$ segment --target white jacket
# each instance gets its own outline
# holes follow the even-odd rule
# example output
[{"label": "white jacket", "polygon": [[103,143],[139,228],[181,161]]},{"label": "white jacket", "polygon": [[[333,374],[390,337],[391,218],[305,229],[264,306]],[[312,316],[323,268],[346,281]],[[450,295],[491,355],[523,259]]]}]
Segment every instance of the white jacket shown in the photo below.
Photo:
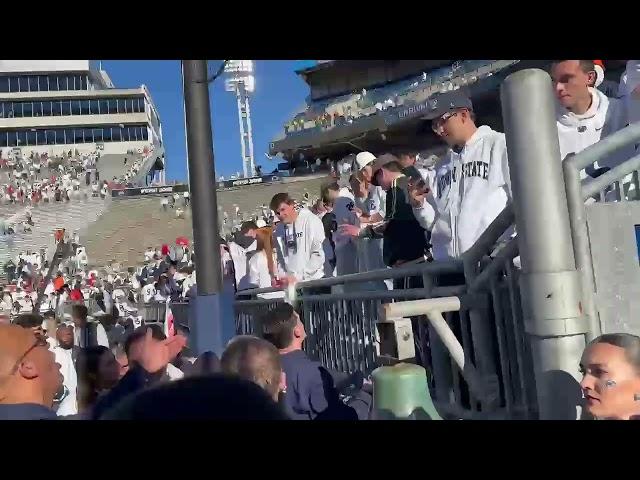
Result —
[{"label": "white jacket", "polygon": [[[336,274],[339,275],[358,273],[358,259],[357,240],[351,236],[342,234],[340,228],[333,235],[335,247]],[[333,209],[338,227],[345,224],[360,226],[360,222],[355,210],[355,199],[351,190],[343,186],[339,193],[339,197],[334,202]]]},{"label": "white jacket", "polygon": [[[323,278],[325,257],[322,245],[325,237],[322,221],[306,208],[302,208],[299,212],[296,220],[293,225],[286,225],[280,221],[275,229],[274,234],[278,265],[281,270],[296,277],[300,281]],[[288,238],[290,243],[295,241],[296,248],[288,248],[287,243]]]},{"label": "white jacket", "polygon": [[[248,278],[251,288],[267,288],[271,287],[271,276],[269,272],[266,251],[262,250],[252,255],[249,260],[249,267]],[[259,294],[258,297],[267,299],[274,298],[280,298],[284,296],[284,292],[273,292],[275,293]]]},{"label": "white jacket", "polygon": [[63,348],[59,346],[55,346],[52,350],[54,354],[56,363],[60,364],[60,371],[63,377],[63,385],[67,388],[69,393],[60,403],[56,412],[58,416],[74,415],[78,413],[77,400],[77,383],[78,385],[77,375],[72,356],[72,350]]},{"label": "white jacket", "polygon": [[250,288],[247,274],[248,270],[248,254],[255,251],[258,243],[255,241],[245,249],[236,243],[234,242],[229,242],[228,245],[230,255],[233,262],[236,284],[238,290],[242,290]]},{"label": "white jacket", "polygon": [[472,246],[484,231],[504,208],[510,196],[509,177],[505,136],[487,126],[480,126],[459,153],[449,149],[445,157],[435,165],[435,175],[430,185],[431,191],[420,208],[414,210],[414,215],[423,228],[430,230],[434,259],[439,260],[458,257]]},{"label": "white jacket", "polygon": [[361,209],[364,215],[371,216],[375,215],[376,213],[380,214],[383,219],[385,218],[386,198],[386,192],[379,186],[370,185],[367,194],[367,198],[356,198],[355,201],[356,206]]}]

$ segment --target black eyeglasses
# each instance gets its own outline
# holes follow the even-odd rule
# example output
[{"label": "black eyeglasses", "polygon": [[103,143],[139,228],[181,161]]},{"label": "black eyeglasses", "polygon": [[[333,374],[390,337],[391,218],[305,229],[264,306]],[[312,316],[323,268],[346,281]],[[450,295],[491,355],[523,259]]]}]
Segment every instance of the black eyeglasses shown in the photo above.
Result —
[{"label": "black eyeglasses", "polygon": [[444,125],[449,119],[457,115],[459,111],[453,111],[455,112],[450,112],[446,113],[440,117],[432,121],[432,130],[436,133],[437,133],[441,132]]},{"label": "black eyeglasses", "polygon": [[36,334],[36,339],[33,345],[28,349],[25,352],[16,362],[11,370],[10,375],[12,375],[16,373],[21,364],[25,359],[35,348],[42,347],[48,347],[48,342],[46,341],[46,337]]}]

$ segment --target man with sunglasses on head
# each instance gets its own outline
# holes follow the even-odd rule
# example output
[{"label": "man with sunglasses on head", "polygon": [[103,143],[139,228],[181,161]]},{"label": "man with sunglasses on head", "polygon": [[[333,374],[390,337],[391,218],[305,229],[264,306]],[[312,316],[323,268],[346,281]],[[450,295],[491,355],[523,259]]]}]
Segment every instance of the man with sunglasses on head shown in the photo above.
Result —
[{"label": "man with sunglasses on head", "polygon": [[280,220],[274,232],[275,245],[279,269],[287,275],[282,280],[284,285],[301,281],[320,279],[324,276],[325,268],[325,257],[323,247],[325,236],[324,228],[321,220],[305,207],[297,211],[295,207],[295,201],[286,193],[278,193],[271,199],[270,208],[275,212],[276,217]]},{"label": "man with sunglasses on head", "polygon": [[48,420],[55,419],[56,415],[52,408],[54,398],[61,387],[63,379],[60,369],[60,365],[55,362],[54,355],[50,350],[45,338],[29,329],[16,325],[0,324],[0,420]]},{"label": "man with sunglasses on head", "polygon": [[477,127],[471,100],[460,89],[436,97],[431,110],[425,118],[431,120],[434,133],[450,147],[446,154],[435,166],[436,173],[430,185],[413,184],[408,188],[410,200],[416,217],[422,226],[431,231],[431,240],[434,259],[440,260],[459,257],[474,244],[479,237],[505,207],[510,196],[508,163],[505,136],[485,125]]}]

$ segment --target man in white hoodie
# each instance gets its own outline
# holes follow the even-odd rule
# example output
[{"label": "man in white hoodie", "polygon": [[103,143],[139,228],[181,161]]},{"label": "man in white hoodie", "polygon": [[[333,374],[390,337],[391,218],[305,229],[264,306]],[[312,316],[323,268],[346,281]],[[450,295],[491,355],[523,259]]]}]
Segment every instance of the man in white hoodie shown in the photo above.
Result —
[{"label": "man in white hoodie", "polygon": [[271,199],[270,206],[280,221],[274,232],[275,245],[277,252],[278,265],[281,271],[286,273],[285,283],[318,279],[324,277],[324,269],[325,257],[323,249],[323,244],[325,237],[322,221],[305,207],[296,212],[294,200],[286,193],[278,193]]},{"label": "man in white hoodie", "polygon": [[[557,123],[560,147],[561,159],[571,154],[576,154],[628,125],[632,121],[637,121],[633,114],[637,110],[633,106],[638,102],[633,92],[639,81],[635,72],[636,61],[628,61],[627,72],[623,75],[624,83],[621,87],[622,98],[610,98],[600,91],[592,87],[596,78],[596,72],[593,60],[558,60],[553,63],[551,69],[554,91],[558,101],[557,108]],[[587,167],[582,174],[583,179],[588,175],[595,176],[600,168],[613,168],[633,155],[634,148],[624,149],[592,166]],[[625,194],[629,191],[629,182],[625,181]]]},{"label": "man in white hoodie", "polygon": [[510,196],[506,143],[504,134],[494,131],[488,126],[476,126],[471,100],[460,91],[452,91],[439,96],[426,118],[431,119],[434,132],[450,147],[446,154],[435,166],[436,175],[426,187],[414,182],[408,189],[415,216],[422,227],[430,230],[433,256],[436,260],[459,257],[472,246],[484,231],[504,208]]},{"label": "man in white hoodie", "polygon": [[77,354],[77,347],[74,346],[74,330],[72,326],[66,324],[62,324],[58,326],[56,333],[57,344],[52,350],[55,356],[55,360],[60,366],[60,371],[63,376],[64,395],[59,398],[57,412],[58,416],[74,415],[78,413],[77,404],[77,374],[75,366],[75,357]]}]

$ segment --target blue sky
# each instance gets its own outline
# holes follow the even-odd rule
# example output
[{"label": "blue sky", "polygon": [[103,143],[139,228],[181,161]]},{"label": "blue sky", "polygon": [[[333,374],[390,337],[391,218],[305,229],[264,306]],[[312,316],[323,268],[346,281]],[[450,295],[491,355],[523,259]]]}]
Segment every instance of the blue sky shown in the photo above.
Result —
[{"label": "blue sky", "polygon": [[[186,180],[187,176],[183,102],[180,61],[176,60],[114,60],[103,62],[103,67],[109,74],[116,87],[130,88],[145,84],[149,89],[161,117],[167,160],[167,179]],[[263,154],[268,151],[268,143],[282,130],[282,126],[303,102],[308,93],[308,86],[293,71],[299,64],[292,60],[258,60],[255,64],[256,88],[250,103],[253,131],[255,163],[262,165],[265,172],[273,170],[277,162],[268,160]],[[240,141],[236,99],[234,94],[224,91],[224,79],[221,75],[210,88],[210,92],[216,173],[227,178],[234,172],[242,171]],[[209,65],[210,72],[216,71],[222,60],[210,60]]]}]

